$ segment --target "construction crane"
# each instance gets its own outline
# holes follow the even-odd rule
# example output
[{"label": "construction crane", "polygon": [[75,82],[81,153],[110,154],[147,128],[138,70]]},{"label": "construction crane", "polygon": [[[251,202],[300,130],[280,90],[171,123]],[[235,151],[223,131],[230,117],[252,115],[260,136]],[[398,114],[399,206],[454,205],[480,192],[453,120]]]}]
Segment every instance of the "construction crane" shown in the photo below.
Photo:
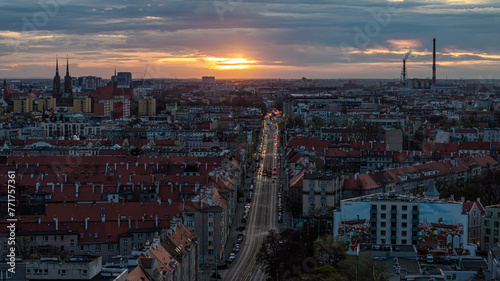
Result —
[{"label": "construction crane", "polygon": [[144,73],[141,78],[142,80],[142,87],[144,87],[144,79],[147,73],[147,70],[149,65],[147,65],[145,69]]}]

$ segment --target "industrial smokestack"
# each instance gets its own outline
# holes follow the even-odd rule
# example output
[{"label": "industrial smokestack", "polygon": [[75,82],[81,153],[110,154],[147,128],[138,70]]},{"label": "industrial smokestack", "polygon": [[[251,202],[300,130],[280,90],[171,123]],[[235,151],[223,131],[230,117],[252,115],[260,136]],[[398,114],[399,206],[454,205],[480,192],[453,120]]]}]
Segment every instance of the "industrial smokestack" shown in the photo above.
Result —
[{"label": "industrial smokestack", "polygon": [[435,85],[436,83],[436,40],[437,39],[433,38],[433,58],[432,75],[432,84]]},{"label": "industrial smokestack", "polygon": [[400,81],[401,79],[401,84],[404,85],[406,84],[406,61],[407,60],[403,59],[403,65],[401,75]]}]

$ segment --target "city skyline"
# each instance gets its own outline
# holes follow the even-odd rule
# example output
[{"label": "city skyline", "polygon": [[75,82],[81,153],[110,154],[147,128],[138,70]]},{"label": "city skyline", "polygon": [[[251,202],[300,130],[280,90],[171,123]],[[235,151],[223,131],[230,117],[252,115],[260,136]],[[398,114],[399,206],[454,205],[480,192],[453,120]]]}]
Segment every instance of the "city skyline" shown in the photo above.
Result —
[{"label": "city skyline", "polygon": [[390,79],[399,77],[402,65],[402,57],[411,50],[407,64],[408,77],[430,78],[432,74],[432,38],[437,39],[437,79],[499,79],[500,51],[494,48],[500,44],[495,28],[499,20],[500,4],[490,1],[447,0],[443,1],[378,1],[368,0],[351,3],[347,1],[274,1],[266,3],[251,1],[118,1],[77,3],[66,0],[54,0],[36,3],[22,1],[1,4],[2,9],[10,12],[1,19],[0,40],[0,53],[3,58],[0,64],[0,76],[11,79],[20,78],[52,78],[55,72],[55,59],[57,54],[61,57],[68,55],[72,76],[95,75],[110,78],[116,65],[117,71],[132,72],[134,78],[197,78],[208,75],[223,79],[236,78],[273,78],[298,79],[302,77],[324,79],[349,78],[371,78]]}]

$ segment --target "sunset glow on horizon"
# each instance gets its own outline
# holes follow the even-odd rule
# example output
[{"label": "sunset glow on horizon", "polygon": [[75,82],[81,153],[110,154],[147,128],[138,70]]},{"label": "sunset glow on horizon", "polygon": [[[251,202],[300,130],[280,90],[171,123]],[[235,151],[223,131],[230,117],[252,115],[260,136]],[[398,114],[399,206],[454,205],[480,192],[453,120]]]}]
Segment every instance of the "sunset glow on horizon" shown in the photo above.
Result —
[{"label": "sunset glow on horizon", "polygon": [[[54,75],[56,54],[61,58],[69,55],[70,73],[74,77],[92,75],[109,79],[115,67],[120,71],[132,72],[134,80],[144,76],[148,78],[190,78],[211,75],[223,78],[335,78],[340,77],[363,78],[398,78],[401,71],[400,60],[410,51],[407,67],[422,65],[411,73],[417,77],[429,77],[431,69],[427,67],[432,61],[432,39],[437,38],[437,76],[460,78],[466,73],[471,78],[500,75],[500,38],[497,33],[498,17],[500,3],[493,1],[446,0],[441,2],[416,0],[409,5],[408,1],[394,0],[329,1],[319,0],[314,1],[292,0],[286,3],[270,1],[265,3],[243,2],[223,12],[216,10],[210,2],[173,0],[169,2],[151,1],[147,3],[132,0],[126,3],[116,0],[104,2],[93,0],[82,2],[61,2],[54,13],[47,13],[43,7],[26,0],[0,3],[0,7],[9,12],[1,19],[0,38],[0,77],[13,78],[50,78]],[[45,13],[46,21],[36,16]],[[461,66],[441,69],[438,66]],[[60,60],[60,67],[65,67],[65,61]]]}]

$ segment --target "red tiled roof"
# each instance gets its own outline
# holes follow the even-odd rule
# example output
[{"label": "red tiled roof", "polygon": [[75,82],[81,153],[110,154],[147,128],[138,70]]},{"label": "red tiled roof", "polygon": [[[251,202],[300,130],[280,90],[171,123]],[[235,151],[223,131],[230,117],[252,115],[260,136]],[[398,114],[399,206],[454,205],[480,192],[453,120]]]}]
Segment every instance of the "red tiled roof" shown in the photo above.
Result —
[{"label": "red tiled roof", "polygon": [[479,201],[472,201],[474,202],[467,201],[469,202],[464,202],[462,205],[463,209],[467,211],[468,212],[470,212],[474,205],[476,205],[481,213],[484,214],[485,211],[483,206],[482,205]]},{"label": "red tiled roof", "polygon": [[124,96],[125,98],[132,99],[133,95],[133,89],[131,88],[116,88],[112,86],[104,86],[102,87],[98,87],[91,95],[94,101],[113,99],[117,96]]}]

